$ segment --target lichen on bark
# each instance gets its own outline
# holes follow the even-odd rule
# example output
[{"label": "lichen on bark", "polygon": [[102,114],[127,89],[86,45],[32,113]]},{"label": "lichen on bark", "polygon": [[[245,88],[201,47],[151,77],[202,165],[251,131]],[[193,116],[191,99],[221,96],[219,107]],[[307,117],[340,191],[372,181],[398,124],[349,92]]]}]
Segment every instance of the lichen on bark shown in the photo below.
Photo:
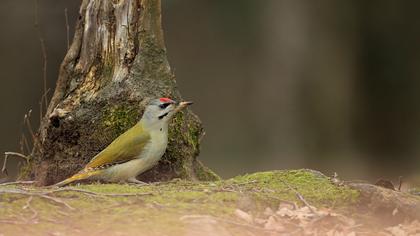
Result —
[{"label": "lichen on bark", "polygon": [[[119,135],[132,126],[140,119],[145,105],[150,98],[167,96],[180,101],[181,95],[177,89],[175,77],[170,68],[163,39],[161,23],[161,0],[85,0],[81,3],[80,14],[72,44],[61,66],[55,91],[48,108],[46,116],[42,120],[38,136],[39,140],[33,151],[30,165],[21,174],[21,178],[31,178],[36,180],[42,185],[52,184],[78,171],[97,153],[104,148]],[[139,177],[146,181],[168,180],[174,178],[182,178],[192,180],[213,180],[219,178],[195,159],[199,153],[199,141],[203,133],[201,122],[189,109],[178,115],[170,125],[168,150],[158,166]]]}]

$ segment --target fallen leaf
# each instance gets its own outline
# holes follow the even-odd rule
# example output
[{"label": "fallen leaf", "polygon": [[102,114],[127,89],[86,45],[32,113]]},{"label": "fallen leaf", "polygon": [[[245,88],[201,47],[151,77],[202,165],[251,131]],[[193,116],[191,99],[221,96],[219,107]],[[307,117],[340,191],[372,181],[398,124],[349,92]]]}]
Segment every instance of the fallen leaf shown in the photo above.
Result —
[{"label": "fallen leaf", "polygon": [[245,221],[250,224],[254,223],[253,222],[253,217],[249,214],[246,212],[239,209],[236,209],[235,212],[234,212],[237,217]]}]

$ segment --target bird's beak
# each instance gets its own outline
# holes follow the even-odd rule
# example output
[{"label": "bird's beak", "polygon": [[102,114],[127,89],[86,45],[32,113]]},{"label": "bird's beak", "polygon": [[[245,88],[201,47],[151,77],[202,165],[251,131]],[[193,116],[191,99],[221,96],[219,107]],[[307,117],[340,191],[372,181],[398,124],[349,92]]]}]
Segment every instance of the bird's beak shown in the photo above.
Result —
[{"label": "bird's beak", "polygon": [[180,102],[179,105],[179,106],[184,107],[194,104],[193,103],[192,101],[182,101],[184,102]]},{"label": "bird's beak", "polygon": [[183,101],[179,103],[175,110],[175,113],[178,112],[188,106],[194,103],[190,101]]}]

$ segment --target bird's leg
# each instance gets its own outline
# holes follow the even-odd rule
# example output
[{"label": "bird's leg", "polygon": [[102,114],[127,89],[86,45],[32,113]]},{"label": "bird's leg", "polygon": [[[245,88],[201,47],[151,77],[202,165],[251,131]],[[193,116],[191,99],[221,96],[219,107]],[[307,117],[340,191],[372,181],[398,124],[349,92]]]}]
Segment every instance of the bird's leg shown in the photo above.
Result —
[{"label": "bird's leg", "polygon": [[127,183],[130,183],[138,185],[149,185],[149,184],[142,181],[138,180],[134,177],[130,177],[132,178],[127,179]]}]

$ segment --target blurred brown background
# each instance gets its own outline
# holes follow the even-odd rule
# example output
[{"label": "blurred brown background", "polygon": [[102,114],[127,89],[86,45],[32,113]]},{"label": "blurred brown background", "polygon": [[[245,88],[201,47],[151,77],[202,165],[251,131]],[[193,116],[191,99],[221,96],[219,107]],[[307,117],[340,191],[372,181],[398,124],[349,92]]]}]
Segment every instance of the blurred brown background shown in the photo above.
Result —
[{"label": "blurred brown background", "polygon": [[[371,1],[249,0],[162,0],[164,29],[169,58],[183,96],[196,102],[193,109],[202,119],[207,133],[202,146],[201,160],[224,177],[262,170],[292,168],[314,168],[329,174],[336,172],[344,178],[375,178],[384,177],[394,179],[412,174],[420,170],[420,55],[420,1]],[[0,5],[0,63],[1,75],[0,100],[1,120],[0,151],[17,151],[24,113],[33,108],[32,124],[36,128],[39,118],[39,103],[42,93],[42,54],[35,24],[35,2],[26,0],[1,0]],[[48,64],[48,87],[53,90],[59,66],[67,48],[64,8],[68,9],[71,39],[80,1],[70,0],[39,0],[39,17],[41,32],[47,46]],[[9,162],[9,169],[16,171],[16,163]]]}]

